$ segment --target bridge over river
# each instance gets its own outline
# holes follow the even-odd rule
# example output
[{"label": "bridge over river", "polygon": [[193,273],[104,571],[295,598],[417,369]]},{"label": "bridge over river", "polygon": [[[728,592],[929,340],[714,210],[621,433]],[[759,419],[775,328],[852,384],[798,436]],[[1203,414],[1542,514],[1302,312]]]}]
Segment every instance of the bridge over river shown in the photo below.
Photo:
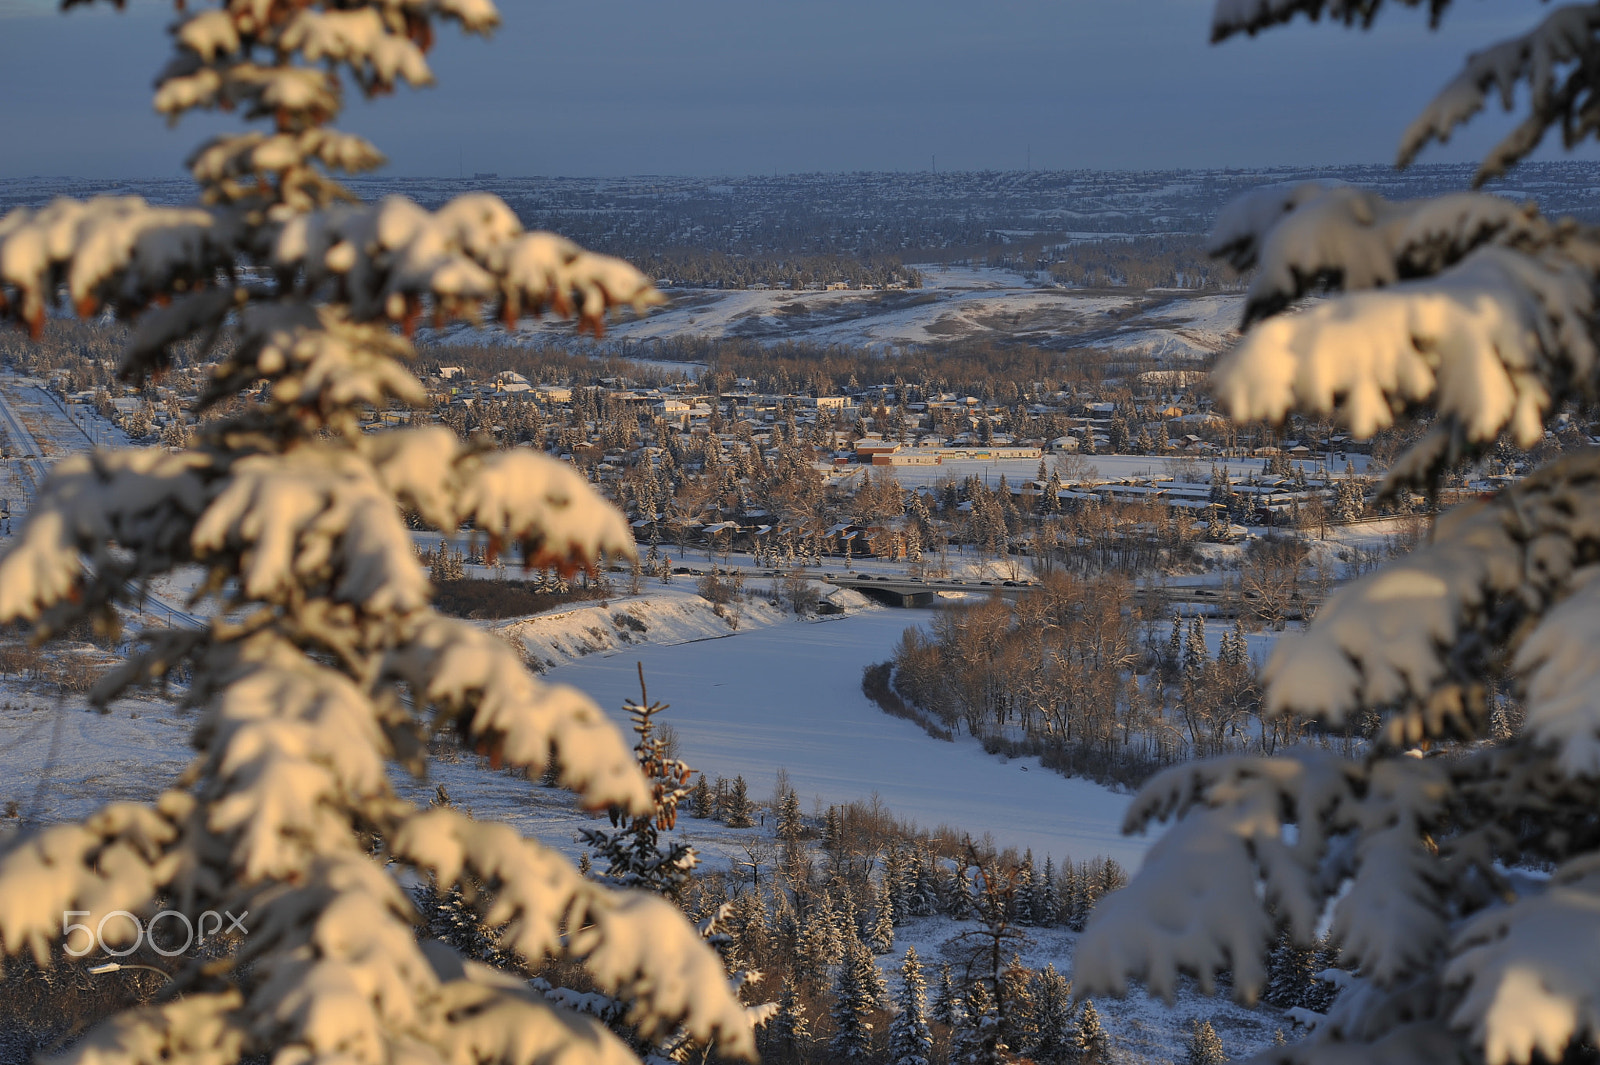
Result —
[{"label": "bridge over river", "polygon": [[[924,579],[896,576],[852,573],[844,575],[823,574],[820,580],[838,587],[851,588],[883,604],[896,607],[932,607],[942,601],[949,603],[965,598],[978,599],[995,596],[1014,601],[1040,589],[1039,583],[1031,580],[978,581],[951,579]],[[1243,602],[1238,594],[1214,585],[1193,586],[1141,586],[1135,597],[1151,616],[1165,616],[1175,611],[1185,614],[1203,613],[1210,617],[1231,618],[1238,615]],[[1287,598],[1281,614],[1290,620],[1302,620],[1315,613],[1322,603],[1322,596],[1302,594]]]},{"label": "bridge over river", "polygon": [[1039,586],[1033,581],[979,581],[947,579],[922,579],[898,576],[862,574],[824,574],[821,579],[836,586],[855,590],[879,602],[895,607],[931,607],[941,599],[954,599],[957,595],[984,598],[994,595],[1013,600],[1030,593]]}]

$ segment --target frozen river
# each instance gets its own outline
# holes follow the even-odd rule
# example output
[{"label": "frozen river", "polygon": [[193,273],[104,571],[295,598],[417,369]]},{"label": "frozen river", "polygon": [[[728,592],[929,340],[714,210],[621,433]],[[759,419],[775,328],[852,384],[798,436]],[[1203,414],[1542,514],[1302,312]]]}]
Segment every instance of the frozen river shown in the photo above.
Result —
[{"label": "frozen river", "polygon": [[911,723],[888,716],[869,702],[860,690],[863,667],[889,658],[905,627],[928,618],[928,611],[878,609],[810,624],[779,624],[697,643],[643,646],[611,655],[586,657],[552,670],[547,678],[581,687],[625,725],[621,702],[639,696],[635,662],[642,662],[651,697],[672,705],[662,719],[677,731],[684,760],[713,776],[744,774],[754,797],[768,798],[777,769],[785,768],[809,814],[814,797],[826,804],[868,798],[876,792],[891,811],[928,829],[948,824],[981,839],[987,832],[999,846],[1031,847],[1041,862],[1045,853],[1080,860],[1105,854],[1134,869],[1149,841],[1121,836],[1119,827],[1130,796],[1041,769],[1034,759],[1002,761],[963,736],[953,743],[936,740]]}]

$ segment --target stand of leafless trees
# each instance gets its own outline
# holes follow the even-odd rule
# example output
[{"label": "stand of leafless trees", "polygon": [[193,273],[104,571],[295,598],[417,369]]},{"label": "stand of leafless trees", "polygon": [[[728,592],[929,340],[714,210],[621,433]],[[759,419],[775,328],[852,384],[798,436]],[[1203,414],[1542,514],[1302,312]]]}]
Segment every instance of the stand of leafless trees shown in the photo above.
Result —
[{"label": "stand of leafless trees", "polygon": [[1159,767],[1192,757],[1236,750],[1272,750],[1301,737],[1293,724],[1264,720],[1259,713],[1259,682],[1241,625],[1223,633],[1218,652],[1209,651],[1202,617],[1174,621],[1166,641],[1156,635],[1161,623],[1147,620],[1132,582],[1115,574],[1082,578],[1058,570],[1045,576],[1041,590],[1012,604],[1000,599],[937,611],[930,628],[907,628],[893,658],[893,692],[931,723],[979,738],[992,753],[1038,756],[1053,769],[1106,782],[1134,784]]}]

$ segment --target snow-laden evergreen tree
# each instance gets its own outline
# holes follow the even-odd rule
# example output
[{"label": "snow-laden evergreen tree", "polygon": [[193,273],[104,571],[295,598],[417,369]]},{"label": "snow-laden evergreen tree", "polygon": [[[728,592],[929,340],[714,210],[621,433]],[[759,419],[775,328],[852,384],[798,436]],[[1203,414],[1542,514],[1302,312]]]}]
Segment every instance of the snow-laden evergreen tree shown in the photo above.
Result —
[{"label": "snow-laden evergreen tree", "polygon": [[1185,1065],[1223,1065],[1228,1060],[1220,1038],[1209,1020],[1191,1019],[1189,1026],[1189,1034],[1185,1042]]},{"label": "snow-laden evergreen tree", "polygon": [[721,924],[731,939],[729,954],[730,964],[734,967],[753,971],[765,963],[771,949],[772,931],[767,904],[759,890],[747,890],[731,899]]},{"label": "snow-laden evergreen tree", "polygon": [[748,786],[742,775],[737,775],[731,786],[723,806],[723,817],[726,824],[734,828],[749,828],[755,825],[755,807],[748,794]]},{"label": "snow-laden evergreen tree", "polygon": [[924,977],[916,949],[912,946],[907,948],[902,962],[900,994],[896,1002],[897,1012],[890,1026],[888,1054],[888,1065],[928,1065],[933,1045],[933,1037],[927,1022]]},{"label": "snow-laden evergreen tree", "polygon": [[874,893],[874,906],[871,921],[866,939],[873,954],[887,954],[893,949],[895,933],[894,928],[894,908],[891,896],[888,874],[886,874],[877,887]]},{"label": "snow-laden evergreen tree", "polygon": [[1037,923],[1034,908],[1036,885],[1036,876],[1031,848],[1026,852],[1014,879],[1014,889],[1011,919],[1018,924],[1029,925]]},{"label": "snow-laden evergreen tree", "polygon": [[977,899],[972,877],[972,868],[964,857],[958,860],[945,886],[944,911],[946,915],[955,920],[968,920],[975,910]]},{"label": "snow-laden evergreen tree", "polygon": [[1334,484],[1333,512],[1337,521],[1353,521],[1361,517],[1365,506],[1365,485],[1355,474],[1353,464],[1348,464],[1345,476]]},{"label": "snow-laden evergreen tree", "polygon": [[805,1004],[800,995],[798,983],[792,976],[786,975],[782,983],[776,1010],[763,1030],[768,1058],[788,1063],[802,1060],[811,1041],[811,1033]]},{"label": "snow-laden evergreen tree", "polygon": [[873,1053],[872,1040],[873,1024],[870,1018],[881,1005],[883,984],[870,951],[857,937],[848,944],[834,984],[834,1004],[829,1014],[835,1023],[835,1034],[828,1045],[833,1060],[860,1061],[869,1059]]},{"label": "snow-laden evergreen tree", "polygon": [[667,708],[667,703],[649,702],[641,664],[640,671],[641,701],[624,703],[623,709],[630,714],[638,740],[634,748],[635,761],[651,788],[652,811],[645,815],[631,815],[615,806],[609,812],[613,830],[582,830],[583,841],[605,865],[604,879],[619,887],[638,888],[676,900],[698,860],[694,849],[682,840],[663,843],[661,833],[675,828],[679,804],[690,794],[686,784],[693,771],[685,762],[668,756],[668,741],[656,732],[654,717]]},{"label": "snow-laden evergreen tree", "polygon": [[[197,403],[207,411],[264,382],[263,398],[201,423],[190,450],[100,450],[57,463],[0,565],[0,623],[27,621],[42,640],[86,619],[109,631],[150,578],[192,564],[208,575],[195,597],[217,605],[198,626],[137,633],[135,653],[93,691],[100,705],[135,684],[187,676],[181,702],[195,713],[195,761],[151,804],[124,803],[11,840],[0,855],[0,954],[56,958],[65,912],[92,928],[114,910],[248,913],[248,931],[232,956],[181,961],[159,1000],[111,1019],[65,1051],[63,1061],[108,1065],[344,1062],[356,1065],[634,1061],[627,1046],[603,1028],[433,940],[421,941],[405,883],[420,880],[470,897],[504,948],[533,963],[552,957],[581,965],[595,988],[627,1000],[638,1032],[681,1031],[727,1055],[754,1056],[754,1031],[716,956],[668,901],[587,881],[563,856],[508,827],[447,808],[419,808],[395,792],[390,770],[425,771],[430,741],[451,741],[537,778],[548,769],[588,807],[650,815],[652,790],[603,712],[577,690],[538,682],[504,641],[435,610],[404,514],[444,534],[470,524],[490,557],[513,550],[526,565],[566,572],[635,553],[626,522],[574,469],[527,448],[493,452],[438,425],[364,434],[363,411],[427,398],[408,365],[415,322],[574,311],[597,334],[609,307],[659,301],[639,272],[547,233],[528,233],[499,198],[468,193],[431,212],[399,196],[362,206],[336,179],[383,161],[371,143],[331,127],[348,87],[373,95],[432,81],[425,53],[438,22],[488,34],[499,18],[490,0],[230,0],[178,9],[172,58],[157,77],[155,108],[175,120],[192,109],[226,109],[261,128],[212,136],[189,160],[201,202],[177,208],[116,196],[15,210],[0,220],[0,317],[39,331],[52,304],[129,319],[133,332],[119,371],[136,382],[162,370],[179,341],[230,336]],[[109,921],[104,937],[119,948],[132,923]]]},{"label": "snow-laden evergreen tree", "polygon": [[788,843],[792,843],[800,839],[804,831],[803,816],[797,794],[791,787],[785,791],[778,808],[777,815],[776,830],[778,838]]},{"label": "snow-laden evergreen tree", "polygon": [[790,970],[796,980],[809,987],[815,987],[821,984],[833,959],[832,945],[834,937],[829,923],[821,919],[814,908],[805,918],[798,934]]},{"label": "snow-laden evergreen tree", "polygon": [[953,1028],[957,1027],[964,1023],[965,1011],[965,1002],[955,981],[949,963],[940,963],[939,980],[929,1014],[932,1020]]},{"label": "snow-laden evergreen tree", "polygon": [[1000,1029],[1000,1040],[1009,1051],[1020,1053],[1035,1041],[1037,1034],[1036,1004],[1033,997],[1035,974],[1022,963],[1019,955],[1013,954],[1011,961],[999,976],[996,1014]]},{"label": "snow-laden evergreen tree", "polygon": [[1315,1013],[1324,1013],[1332,1002],[1335,992],[1334,986],[1317,975],[1331,966],[1331,950],[1325,942],[1320,940],[1312,947],[1299,947],[1285,929],[1280,935],[1278,941],[1268,959],[1265,987],[1262,996],[1263,1001],[1278,1008],[1308,1010]]},{"label": "snow-laden evergreen tree", "polygon": [[1044,867],[1037,882],[1033,908],[1036,922],[1047,926],[1056,924],[1059,920],[1060,900],[1057,881],[1058,879],[1052,856],[1047,855]]},{"label": "snow-laden evergreen tree", "polygon": [[1180,670],[1183,657],[1183,635],[1182,620],[1180,614],[1174,612],[1171,618],[1171,628],[1165,651],[1163,664],[1170,678],[1175,680]]},{"label": "snow-laden evergreen tree", "polygon": [[859,936],[856,941],[863,949],[852,954],[847,951],[843,964],[854,964],[861,968],[861,984],[867,988],[874,1008],[880,1011],[893,1011],[894,1005],[888,983],[882,971],[878,966],[869,945]]},{"label": "snow-laden evergreen tree", "polygon": [[1112,1058],[1109,1035],[1104,1028],[1092,999],[1085,999],[1078,1010],[1071,1037],[1073,1065],[1110,1065]]},{"label": "snow-laden evergreen tree", "polygon": [[927,844],[911,852],[910,883],[906,898],[906,913],[910,916],[928,916],[937,912],[939,897],[939,877],[940,859]]},{"label": "snow-laden evergreen tree", "polygon": [[[472,905],[485,888],[481,882],[469,880],[464,891],[460,884],[452,885],[442,892],[431,881],[420,885],[412,891],[427,936],[448,944],[464,957],[498,967],[508,967],[515,962],[500,949],[497,933],[485,921],[479,907]],[[445,786],[439,783],[436,787],[436,797],[430,803],[431,807],[453,807],[454,803]],[[580,862],[579,871],[586,874],[585,866]]]},{"label": "snow-laden evergreen tree", "polygon": [[830,806],[825,815],[821,838],[821,846],[830,852],[837,852],[842,844],[843,829],[841,817],[837,806]]},{"label": "snow-laden evergreen tree", "polygon": [[[469,893],[456,884],[442,893],[429,883],[415,891],[417,907],[422,914],[427,935],[449,945],[464,957],[498,967],[506,964],[493,929],[487,927],[480,913],[468,900]],[[468,886],[472,898],[476,898],[482,890],[482,885],[472,884]]]},{"label": "snow-laden evergreen tree", "polygon": [[966,1065],[998,1065],[1007,1050],[999,1036],[999,1022],[994,1010],[994,997],[988,983],[982,979],[973,979],[965,984],[964,1007],[961,1020],[952,1033],[949,1061]]},{"label": "snow-laden evergreen tree", "polygon": [[[1241,1000],[1262,993],[1266,956],[1281,930],[1310,948],[1324,919],[1351,978],[1308,1040],[1271,1056],[1293,1061],[1560,1061],[1600,1042],[1600,840],[1593,828],[1600,784],[1600,451],[1588,448],[1561,456],[1514,486],[1440,516],[1422,546],[1338,590],[1303,636],[1283,639],[1266,667],[1265,712],[1304,715],[1334,729],[1371,720],[1375,735],[1350,759],[1308,746],[1274,758],[1225,758],[1168,770],[1149,781],[1129,811],[1128,829],[1173,819],[1129,887],[1101,903],[1075,954],[1079,990],[1121,993],[1130,977],[1169,997],[1182,971],[1210,990],[1223,969]],[[1600,390],[1596,292],[1600,278],[1600,231],[1575,221],[1545,219],[1535,206],[1469,190],[1413,202],[1392,202],[1369,190],[1310,184],[1262,189],[1222,212],[1211,248],[1253,275],[1245,298],[1242,341],[1218,361],[1211,387],[1236,419],[1281,421],[1295,414],[1342,421],[1357,439],[1397,426],[1410,442],[1392,462],[1380,490],[1402,503],[1437,486],[1445,470],[1508,444],[1536,445],[1570,405],[1581,412]],[[1401,164],[1481,111],[1492,96],[1526,111],[1482,162],[1479,180],[1503,173],[1556,128],[1569,145],[1596,133],[1600,4],[1550,7],[1530,31],[1476,52],[1403,135]],[[1218,39],[1310,15],[1363,23],[1379,14],[1376,0],[1219,0],[1214,25]],[[1526,710],[1522,728],[1499,735],[1492,718],[1496,685],[1510,683]],[[1428,5],[1437,19],[1449,0]]]},{"label": "snow-laden evergreen tree", "polygon": [[835,935],[843,957],[852,942],[862,938],[862,927],[860,917],[855,904],[854,896],[848,885],[841,885],[839,897],[832,902],[829,911],[833,915]]},{"label": "snow-laden evergreen tree", "polygon": [[883,862],[883,873],[884,901],[889,911],[892,925],[902,925],[910,915],[910,909],[916,890],[916,851],[891,844]]},{"label": "snow-laden evergreen tree", "polygon": [[1050,964],[1035,974],[1032,992],[1034,1038],[1032,1044],[1024,1048],[1028,1057],[1040,1065],[1060,1065],[1073,1060],[1076,1052],[1074,1037],[1077,1009],[1072,999],[1071,983]]},{"label": "snow-laden evergreen tree", "polygon": [[693,816],[699,819],[712,819],[715,815],[715,803],[710,782],[703,772],[698,774],[696,785],[691,795],[690,805]]}]

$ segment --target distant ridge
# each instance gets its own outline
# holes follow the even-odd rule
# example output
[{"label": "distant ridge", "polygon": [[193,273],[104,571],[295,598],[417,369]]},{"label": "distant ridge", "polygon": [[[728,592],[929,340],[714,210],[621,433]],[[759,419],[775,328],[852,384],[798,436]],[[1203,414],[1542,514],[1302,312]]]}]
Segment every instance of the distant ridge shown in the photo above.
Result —
[{"label": "distant ridge", "polygon": [[[903,257],[930,248],[1012,243],[1037,237],[1077,240],[1207,232],[1220,207],[1242,192],[1266,184],[1318,179],[1368,186],[1391,198],[1417,198],[1470,187],[1472,164],[1424,164],[1399,173],[1387,165],[1102,171],[1073,170],[816,173],[735,177],[500,177],[491,171],[464,178],[356,178],[347,183],[369,201],[399,191],[431,208],[459,194],[474,181],[489,181],[529,227],[554,229],[588,246],[625,255],[689,248],[737,254],[787,254]],[[1547,214],[1600,223],[1600,162],[1527,162],[1488,189],[1518,199],[1537,199]],[[155,203],[190,203],[195,188],[189,180],[35,178],[0,179],[0,214],[16,206],[41,206],[58,196],[139,195]]]}]

